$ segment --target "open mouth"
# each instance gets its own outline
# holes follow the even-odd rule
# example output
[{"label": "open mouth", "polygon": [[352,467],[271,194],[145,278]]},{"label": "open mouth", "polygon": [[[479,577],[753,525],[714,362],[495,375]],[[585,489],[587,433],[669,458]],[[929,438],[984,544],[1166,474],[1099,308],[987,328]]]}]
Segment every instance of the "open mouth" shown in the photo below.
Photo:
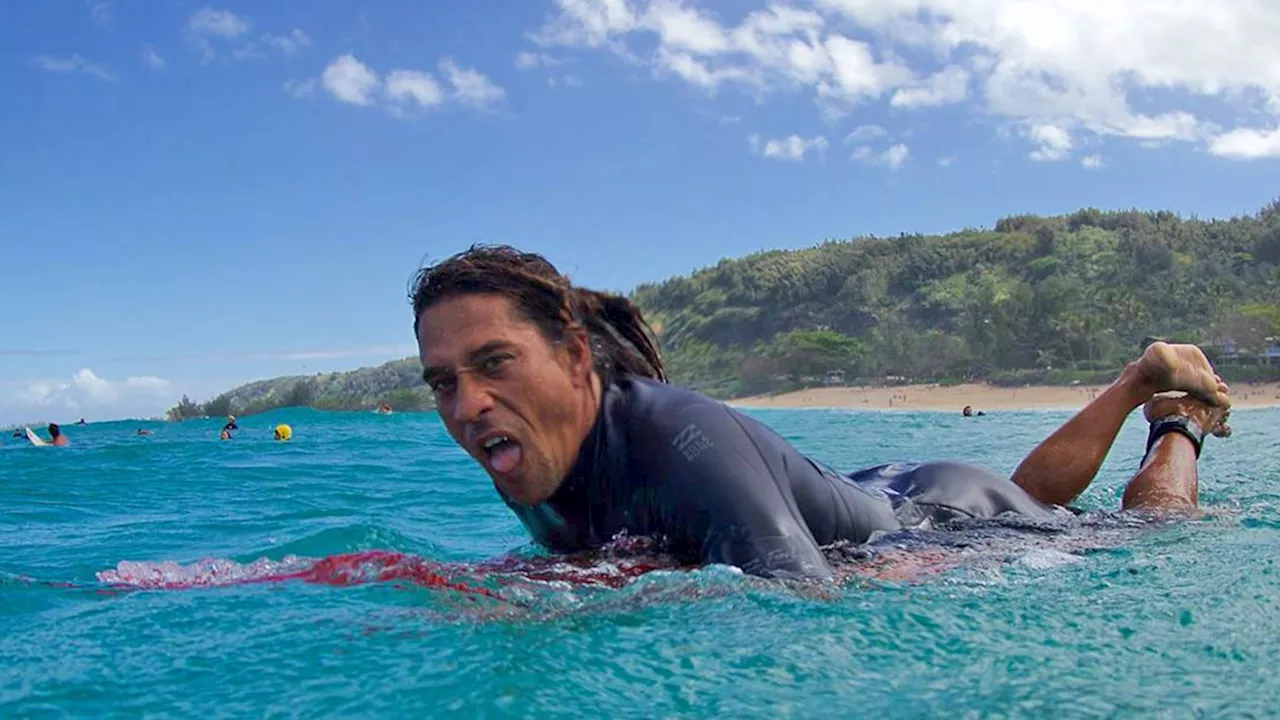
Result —
[{"label": "open mouth", "polygon": [[506,474],[512,471],[520,462],[522,458],[522,448],[518,442],[505,435],[497,435],[488,439],[482,444],[482,448],[488,461],[489,466],[496,472],[500,474]]}]

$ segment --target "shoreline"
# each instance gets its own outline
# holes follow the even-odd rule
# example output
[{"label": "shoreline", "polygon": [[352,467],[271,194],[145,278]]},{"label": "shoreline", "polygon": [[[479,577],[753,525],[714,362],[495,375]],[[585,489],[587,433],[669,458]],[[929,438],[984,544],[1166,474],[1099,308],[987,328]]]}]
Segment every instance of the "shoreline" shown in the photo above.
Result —
[{"label": "shoreline", "polygon": [[[935,411],[960,413],[966,404],[972,406],[974,412],[998,410],[1057,410],[1072,411],[1080,409],[1107,386],[1101,385],[1000,387],[980,383],[968,383],[947,387],[934,384],[926,384],[883,387],[818,387],[773,395],[761,395],[725,400],[729,406],[749,408],[857,409],[883,411]],[[1280,406],[1280,383],[1240,383],[1231,387],[1232,407],[1236,409],[1260,408]]]}]

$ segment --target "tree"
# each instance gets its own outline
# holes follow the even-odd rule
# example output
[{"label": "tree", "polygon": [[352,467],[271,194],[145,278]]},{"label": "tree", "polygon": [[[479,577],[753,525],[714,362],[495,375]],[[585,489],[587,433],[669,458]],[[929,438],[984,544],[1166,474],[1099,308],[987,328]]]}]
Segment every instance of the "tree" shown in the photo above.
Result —
[{"label": "tree", "polygon": [[167,412],[167,419],[171,421],[182,421],[203,416],[203,411],[200,405],[191,400],[185,393],[176,407],[171,408]]},{"label": "tree", "polygon": [[294,385],[282,403],[284,407],[309,407],[315,399],[315,392],[314,387],[310,381],[306,380],[298,380]]}]

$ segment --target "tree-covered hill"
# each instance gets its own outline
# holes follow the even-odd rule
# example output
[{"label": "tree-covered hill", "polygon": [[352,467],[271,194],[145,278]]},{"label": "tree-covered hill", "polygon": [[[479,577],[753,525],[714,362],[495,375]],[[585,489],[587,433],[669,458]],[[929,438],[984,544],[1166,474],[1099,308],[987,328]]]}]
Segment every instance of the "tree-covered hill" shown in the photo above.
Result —
[{"label": "tree-covered hill", "polygon": [[375,409],[384,401],[390,403],[395,410],[408,411],[427,409],[431,405],[430,396],[421,378],[421,365],[416,357],[390,361],[380,366],[335,373],[322,373],[311,376],[291,376],[253,382],[225,392],[205,403],[197,403],[184,396],[178,405],[168,411],[169,418],[175,420],[206,416],[215,417],[231,414],[248,415],[281,407],[310,406],[318,409],[341,410]]},{"label": "tree-covered hill", "polygon": [[799,250],[763,252],[635,290],[635,298],[659,331],[674,378],[724,397],[782,389],[835,372],[853,378],[962,379],[1063,381],[1087,372],[1110,372],[1135,355],[1146,337],[1168,337],[1205,344],[1233,341],[1247,363],[1280,331],[1280,203],[1273,203],[1254,216],[1212,221],[1183,219],[1170,212],[1103,212],[1089,208],[1061,217],[1018,216],[1001,219],[992,230],[972,229],[941,236],[866,237]]},{"label": "tree-covered hill", "polygon": [[[1273,202],[1256,214],[1224,220],[1185,219],[1169,212],[1083,210],[1059,217],[1015,216],[999,220],[992,229],[970,229],[941,236],[860,237],[796,251],[771,251],[723,261],[713,267],[637,288],[632,295],[656,329],[674,381],[723,397],[790,389],[828,379],[847,382],[986,380],[999,383],[1057,383],[1108,378],[1152,336],[1202,344],[1229,378],[1270,377],[1280,366],[1259,366],[1258,356],[1280,332],[1280,202]],[[185,399],[170,415],[246,413],[292,404],[337,409],[372,408],[384,399],[403,410],[429,407],[416,357],[345,373],[267,380],[236,388],[201,406]]]}]

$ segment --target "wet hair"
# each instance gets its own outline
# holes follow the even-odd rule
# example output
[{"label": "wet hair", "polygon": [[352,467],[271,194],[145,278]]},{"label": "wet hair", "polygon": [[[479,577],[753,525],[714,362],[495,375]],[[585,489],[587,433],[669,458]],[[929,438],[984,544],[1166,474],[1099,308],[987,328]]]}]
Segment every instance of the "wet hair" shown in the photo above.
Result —
[{"label": "wet hair", "polygon": [[449,298],[466,295],[498,295],[510,300],[524,318],[535,325],[549,342],[559,343],[575,328],[583,328],[590,338],[595,368],[605,382],[618,375],[631,374],[667,382],[666,368],[660,354],[655,334],[636,305],[624,296],[576,287],[543,256],[502,245],[473,245],[469,249],[418,271],[412,280],[410,296],[414,314],[414,332],[416,337],[422,313],[434,304]]},{"label": "wet hair", "polygon": [[56,439],[60,434],[60,429],[59,425],[52,423],[48,425],[48,432],[50,433],[51,437]]}]

